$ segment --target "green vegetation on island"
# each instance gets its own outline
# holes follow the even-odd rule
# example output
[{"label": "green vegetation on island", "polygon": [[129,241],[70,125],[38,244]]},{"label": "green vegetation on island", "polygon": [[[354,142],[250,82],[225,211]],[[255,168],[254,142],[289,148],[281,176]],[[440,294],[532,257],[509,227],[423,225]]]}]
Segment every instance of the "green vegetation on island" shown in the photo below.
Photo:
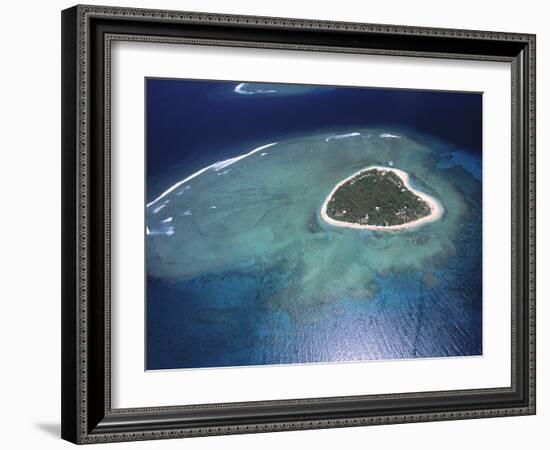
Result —
[{"label": "green vegetation on island", "polygon": [[332,195],[326,207],[326,214],[334,220],[362,225],[381,226],[389,226],[402,225],[419,219],[429,215],[431,211],[429,204],[413,192],[407,188],[402,179],[391,170],[385,171],[374,169],[369,169],[359,173],[338,187]]}]

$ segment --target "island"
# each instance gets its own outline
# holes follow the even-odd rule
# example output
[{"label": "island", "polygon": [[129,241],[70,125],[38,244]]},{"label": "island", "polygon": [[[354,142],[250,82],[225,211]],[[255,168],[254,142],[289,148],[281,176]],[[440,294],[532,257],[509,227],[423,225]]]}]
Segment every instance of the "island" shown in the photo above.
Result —
[{"label": "island", "polygon": [[427,194],[413,189],[409,182],[409,175],[402,170],[391,167],[371,166],[353,174],[336,185],[323,204],[321,211],[321,216],[324,221],[335,226],[376,230],[396,230],[415,227],[431,222],[440,218],[443,210],[439,202]]}]

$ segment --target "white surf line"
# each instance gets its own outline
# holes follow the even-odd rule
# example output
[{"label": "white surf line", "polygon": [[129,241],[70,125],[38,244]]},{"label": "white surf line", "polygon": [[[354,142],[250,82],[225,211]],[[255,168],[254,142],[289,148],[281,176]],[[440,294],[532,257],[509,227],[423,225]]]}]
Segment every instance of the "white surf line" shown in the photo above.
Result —
[{"label": "white surf line", "polygon": [[218,171],[243,159],[253,154],[277,144],[277,142],[273,142],[256,148],[249,152],[245,154],[232,158],[223,161],[219,161],[201,169],[191,175],[180,181],[176,183],[162,193],[156,198],[150,202],[146,204],[146,207],[149,208],[167,195],[194,178],[211,169]]},{"label": "white surf line", "polygon": [[249,93],[248,91],[244,90],[243,89],[246,84],[247,83],[240,83],[234,88],[234,92],[237,93],[245,95],[248,95]]},{"label": "white surf line", "polygon": [[153,213],[156,214],[162,210],[167,205],[168,201],[158,206],[153,209]]},{"label": "white surf line", "polygon": [[[321,218],[327,223],[334,226],[358,229],[365,229],[383,231],[391,231],[412,228],[437,220],[443,215],[444,209],[442,205],[434,198],[423,192],[415,190],[410,184],[410,178],[408,174],[402,170],[394,168],[379,166],[371,166],[360,170],[338,183],[326,198],[321,209]],[[393,172],[401,178],[406,188],[418,196],[429,205],[431,211],[429,215],[408,223],[390,226],[370,225],[363,225],[335,220],[328,216],[327,211],[328,203],[338,188],[358,175],[369,170],[374,169],[384,172]]]},{"label": "white surf line", "polygon": [[379,137],[384,138],[390,138],[397,139],[401,138],[401,136],[389,133],[383,133],[379,135],[381,136]]},{"label": "white surf line", "polygon": [[146,227],[146,235],[153,236],[163,236],[161,235],[171,236],[176,233],[173,226],[169,226],[162,230],[150,230],[149,227]]},{"label": "white surf line", "polygon": [[277,89],[257,89],[253,91],[249,91],[244,87],[252,83],[240,83],[234,88],[234,92],[239,94],[246,95],[267,94],[277,93]]},{"label": "white surf line", "polygon": [[353,132],[349,133],[336,135],[332,135],[325,138],[325,142],[328,142],[332,140],[341,139],[351,137],[359,136],[362,134],[358,132]]}]

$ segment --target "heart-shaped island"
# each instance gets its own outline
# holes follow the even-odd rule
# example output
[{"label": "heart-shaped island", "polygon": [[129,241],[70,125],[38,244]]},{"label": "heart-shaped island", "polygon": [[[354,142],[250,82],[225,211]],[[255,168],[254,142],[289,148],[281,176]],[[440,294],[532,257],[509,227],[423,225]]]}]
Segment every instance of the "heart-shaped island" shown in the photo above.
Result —
[{"label": "heart-shaped island", "polygon": [[437,220],[442,216],[443,209],[439,202],[427,194],[416,190],[409,184],[409,176],[405,171],[390,167],[372,166],[355,173],[339,183],[335,187],[326,199],[321,210],[321,216],[324,221],[332,225],[352,228],[390,231],[415,227]]}]

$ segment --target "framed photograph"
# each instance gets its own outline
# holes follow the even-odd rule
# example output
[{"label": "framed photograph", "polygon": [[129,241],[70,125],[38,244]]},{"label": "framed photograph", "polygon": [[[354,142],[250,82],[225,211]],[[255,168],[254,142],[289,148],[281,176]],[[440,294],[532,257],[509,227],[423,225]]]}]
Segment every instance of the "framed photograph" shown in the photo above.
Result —
[{"label": "framed photograph", "polygon": [[76,6],[62,12],[62,437],[76,444],[535,414],[535,35],[89,6]]}]

